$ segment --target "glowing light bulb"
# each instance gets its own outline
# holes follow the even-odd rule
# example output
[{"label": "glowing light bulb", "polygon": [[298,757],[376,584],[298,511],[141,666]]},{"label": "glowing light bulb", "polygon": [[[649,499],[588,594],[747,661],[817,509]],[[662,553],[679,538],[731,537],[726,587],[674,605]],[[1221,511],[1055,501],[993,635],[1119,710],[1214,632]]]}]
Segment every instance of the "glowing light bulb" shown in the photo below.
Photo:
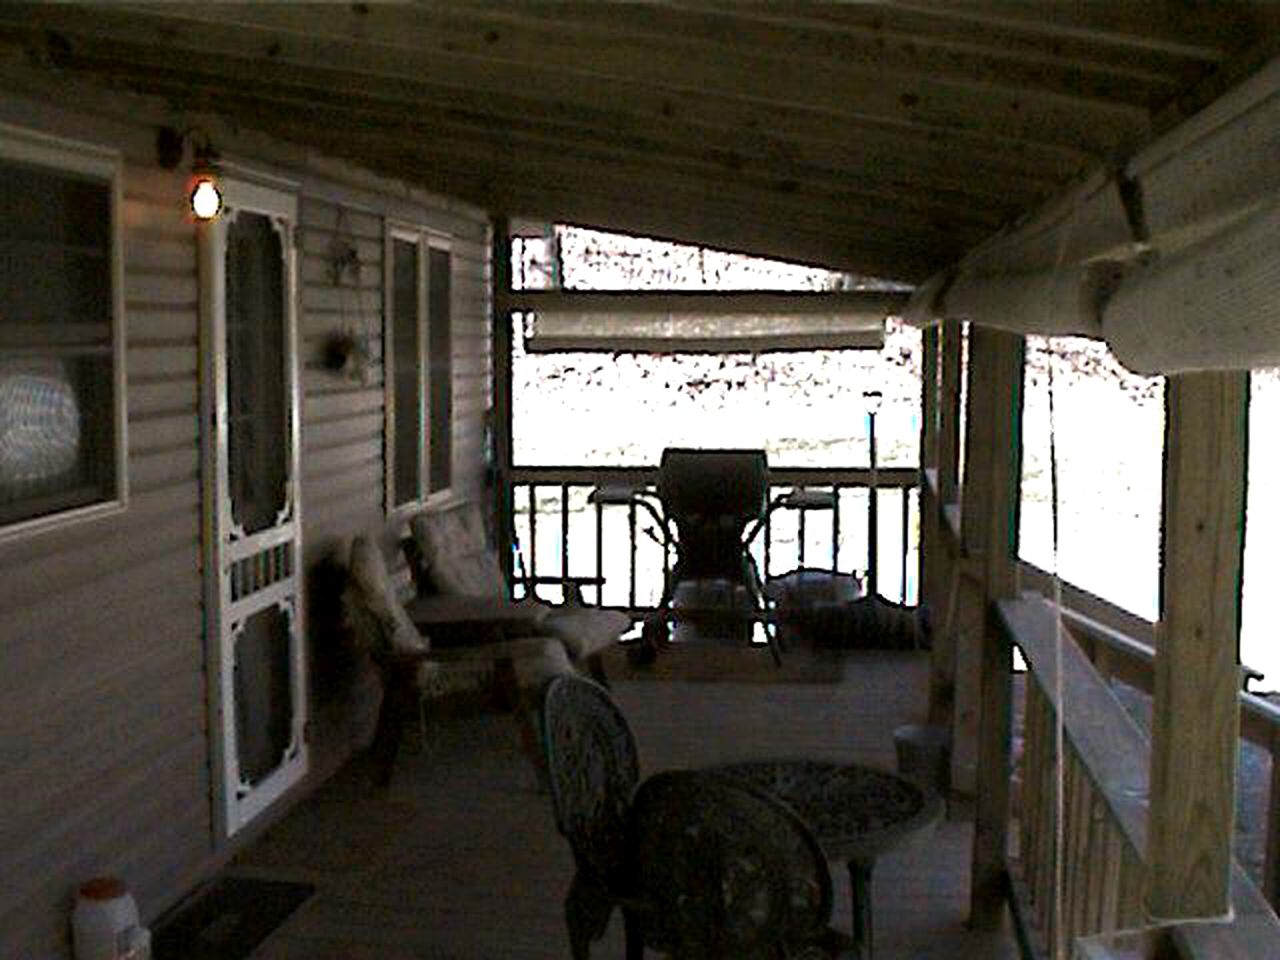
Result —
[{"label": "glowing light bulb", "polygon": [[193,214],[198,220],[212,220],[220,214],[223,204],[221,192],[213,179],[208,177],[201,177],[195,181],[190,194],[190,203]]}]

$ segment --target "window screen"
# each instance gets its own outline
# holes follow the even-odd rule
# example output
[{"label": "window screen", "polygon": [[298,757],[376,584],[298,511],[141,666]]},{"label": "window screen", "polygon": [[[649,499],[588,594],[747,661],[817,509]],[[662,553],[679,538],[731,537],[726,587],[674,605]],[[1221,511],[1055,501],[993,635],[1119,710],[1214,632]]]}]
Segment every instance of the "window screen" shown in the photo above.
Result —
[{"label": "window screen", "polygon": [[423,412],[421,320],[419,306],[419,263],[417,242],[398,239],[392,240],[391,330],[394,422],[392,440],[394,448],[393,504],[397,506],[419,500],[422,493],[422,436]]},{"label": "window screen", "polygon": [[116,404],[113,349],[112,218],[111,183],[71,173],[0,160],[0,527],[114,499],[118,496]]},{"label": "window screen", "polygon": [[241,211],[228,226],[226,253],[226,346],[229,474],[233,520],[249,535],[273,525],[288,503],[289,425],[288,375],[285,350],[286,317],[283,240],[268,215]]},{"label": "window screen", "polygon": [[430,251],[429,268],[429,323],[428,328],[430,367],[431,432],[430,469],[431,489],[438,490],[448,488],[451,482],[452,445],[451,440],[452,404],[451,285],[451,254],[449,250],[432,247]]}]

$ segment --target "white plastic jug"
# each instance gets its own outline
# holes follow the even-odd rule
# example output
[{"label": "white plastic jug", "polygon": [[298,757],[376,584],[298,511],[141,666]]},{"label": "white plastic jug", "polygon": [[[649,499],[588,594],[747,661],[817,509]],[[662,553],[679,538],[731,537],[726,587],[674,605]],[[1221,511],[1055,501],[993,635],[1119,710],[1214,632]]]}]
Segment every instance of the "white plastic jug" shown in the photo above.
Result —
[{"label": "white plastic jug", "polygon": [[73,946],[76,960],[150,960],[150,933],[140,925],[136,903],[121,880],[106,876],[92,879],[79,887],[72,917]]}]

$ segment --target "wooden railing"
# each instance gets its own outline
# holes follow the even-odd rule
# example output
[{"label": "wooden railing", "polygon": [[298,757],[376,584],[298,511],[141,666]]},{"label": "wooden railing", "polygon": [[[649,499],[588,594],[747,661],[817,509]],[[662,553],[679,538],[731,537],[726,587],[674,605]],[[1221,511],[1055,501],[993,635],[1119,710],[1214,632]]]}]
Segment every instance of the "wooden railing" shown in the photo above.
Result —
[{"label": "wooden railing", "polygon": [[[1145,915],[1145,851],[1148,790],[1148,748],[1145,736],[1079,648],[1067,637],[1058,658],[1054,609],[1044,598],[1029,595],[998,604],[1001,622],[1027,662],[1020,794],[1015,809],[1019,822],[1018,857],[1012,874],[1035,928],[1049,945],[1073,943],[1078,937],[1137,926]],[[1061,770],[1058,763],[1057,720],[1061,712],[1063,727]],[[1063,802],[1059,821],[1057,778],[1061,776]]]},{"label": "wooden railing", "polygon": [[[1079,648],[1104,680],[1115,679],[1150,696],[1154,694],[1154,625],[1074,586],[1063,583],[1063,618]],[[1269,754],[1270,779],[1261,888],[1272,905],[1280,906],[1280,705],[1243,690],[1240,695],[1240,738]],[[1035,567],[1023,564],[1022,584],[1045,594],[1049,588],[1049,575]],[[1246,666],[1243,671],[1245,678],[1262,676]]]},{"label": "wooden railing", "polygon": [[[642,507],[591,502],[590,493],[599,486],[633,485],[652,488],[658,475],[655,467],[557,467],[514,467],[511,478],[518,574],[534,577],[588,576],[600,579],[603,585],[586,590],[586,601],[603,606],[635,611],[653,608],[659,600],[671,557],[658,541],[653,522]],[[874,572],[879,592],[891,601],[915,603],[915,575],[918,546],[918,470],[906,468],[882,468],[875,473],[876,537],[868,536],[872,513],[871,470],[863,468],[805,468],[770,468],[770,498],[798,487],[836,493],[833,510],[776,510],[750,548],[763,575],[772,575],[803,567],[817,567],[839,572]]]},{"label": "wooden railing", "polygon": [[[1026,593],[1019,599],[997,603],[998,621],[1027,661],[1022,754],[1014,814],[1018,821],[1018,853],[1011,866],[1016,905],[1046,953],[1055,943],[1089,957],[1160,956],[1206,958],[1280,955],[1280,924],[1267,901],[1238,864],[1233,865],[1232,892],[1233,921],[1214,924],[1173,924],[1138,938],[1110,935],[1146,924],[1146,866],[1150,749],[1146,736],[1120,702],[1097,663],[1103,663],[1108,673],[1149,691],[1152,661],[1150,648],[1077,611],[1064,611],[1064,635],[1059,654],[1054,606],[1041,595]],[[1270,745],[1280,722],[1280,711],[1256,697],[1242,693],[1242,736]],[[1057,720],[1062,715],[1062,765],[1058,773]],[[1274,799],[1267,846],[1270,859],[1275,837]],[[1062,776],[1061,821],[1057,799],[1057,777]]]}]

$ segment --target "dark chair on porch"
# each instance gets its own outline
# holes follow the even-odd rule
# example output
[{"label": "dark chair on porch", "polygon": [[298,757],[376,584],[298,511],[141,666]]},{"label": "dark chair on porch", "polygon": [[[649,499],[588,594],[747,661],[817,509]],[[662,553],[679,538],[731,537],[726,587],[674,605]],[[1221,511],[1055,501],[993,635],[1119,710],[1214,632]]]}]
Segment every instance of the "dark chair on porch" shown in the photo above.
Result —
[{"label": "dark chair on porch", "polygon": [[640,907],[634,912],[632,924],[640,929],[645,943],[672,957],[705,960],[768,960],[801,957],[805,960],[851,956],[851,942],[828,926],[833,900],[831,879],[823,852],[805,824],[783,803],[710,772],[672,771],[650,776],[635,793],[628,830]]},{"label": "dark chair on porch", "polygon": [[628,863],[626,832],[632,794],[640,778],[636,745],[624,716],[604,688],[580,676],[551,679],[544,690],[541,721],[548,779],[557,826],[573,851],[576,871],[565,900],[565,913],[573,960],[587,960],[592,942],[602,937],[615,907],[620,907],[627,925],[628,957],[639,956],[644,952],[635,936],[631,893],[634,886]]}]

